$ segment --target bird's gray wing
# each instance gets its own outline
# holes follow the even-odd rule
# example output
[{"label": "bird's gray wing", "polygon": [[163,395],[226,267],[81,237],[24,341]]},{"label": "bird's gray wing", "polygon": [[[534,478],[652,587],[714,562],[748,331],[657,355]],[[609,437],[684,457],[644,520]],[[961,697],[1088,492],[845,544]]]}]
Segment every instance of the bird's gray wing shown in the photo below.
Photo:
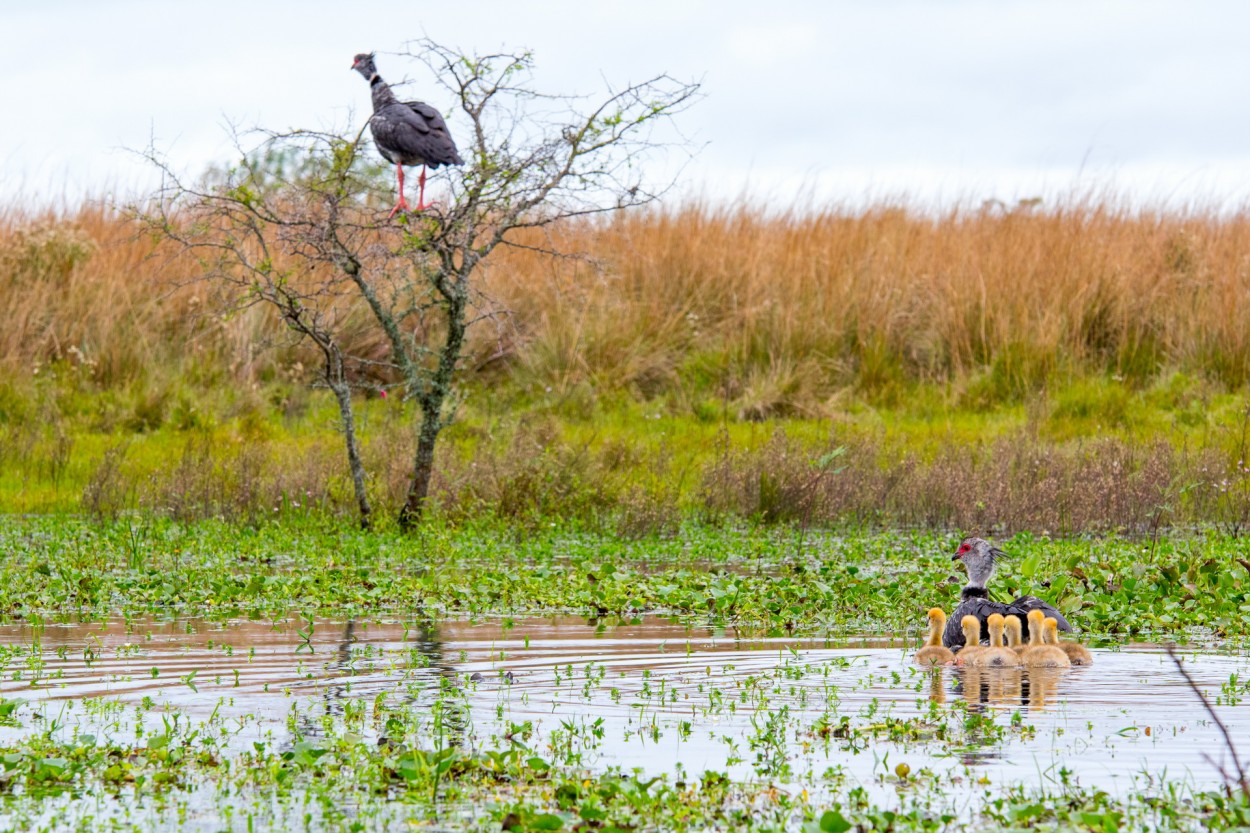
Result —
[{"label": "bird's gray wing", "polygon": [[426,161],[434,168],[444,165],[463,164],[463,160],[460,155],[443,117],[435,108],[423,102],[417,101],[404,102],[419,123],[420,122],[429,130],[422,154]]},{"label": "bird's gray wing", "polygon": [[375,114],[370,123],[375,141],[380,145],[408,152],[411,147],[422,141],[423,136],[429,133],[429,126],[404,106],[391,106]]},{"label": "bird's gray wing", "polygon": [[1067,632],[1072,630],[1071,626],[1063,615],[1052,605],[1036,597],[1030,596],[1022,596],[1011,602],[1009,606],[1013,614],[1021,617],[1025,622],[1024,630],[1026,638],[1028,634],[1027,623],[1027,615],[1029,611],[1036,609],[1043,611],[1045,615],[1057,619],[1058,630]]},{"label": "bird's gray wing", "polygon": [[943,643],[947,648],[962,647],[965,641],[962,629],[962,617],[972,615],[981,621],[981,642],[988,642],[989,634],[986,620],[992,613],[1006,614],[1010,612],[1008,606],[979,596],[972,596],[963,599],[949,618],[943,636]]},{"label": "bird's gray wing", "polygon": [[402,102],[417,117],[416,121],[420,121],[422,132],[435,131],[447,132],[446,122],[437,110],[424,102],[418,101]]},{"label": "bird's gray wing", "polygon": [[380,149],[384,148],[405,164],[427,164],[434,169],[444,164],[462,164],[461,159],[446,129],[445,123],[434,109],[420,102],[408,102],[389,106],[377,112],[371,121],[374,139]]}]

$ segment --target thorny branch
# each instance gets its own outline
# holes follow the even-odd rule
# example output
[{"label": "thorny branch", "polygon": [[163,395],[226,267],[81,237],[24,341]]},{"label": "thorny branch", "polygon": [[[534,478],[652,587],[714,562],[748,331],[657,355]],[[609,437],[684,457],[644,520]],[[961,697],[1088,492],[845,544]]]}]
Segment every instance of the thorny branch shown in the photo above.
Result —
[{"label": "thorny branch", "polygon": [[1185,667],[1174,645],[1167,645],[1166,650],[1187,685],[1199,699],[1204,709],[1221,734],[1227,751],[1232,759],[1235,775],[1227,770],[1223,764],[1218,763],[1208,754],[1204,752],[1203,756],[1220,774],[1229,790],[1234,785],[1238,786],[1246,800],[1250,802],[1250,782],[1227,727],[1211,705],[1205,694],[1197,685]]}]

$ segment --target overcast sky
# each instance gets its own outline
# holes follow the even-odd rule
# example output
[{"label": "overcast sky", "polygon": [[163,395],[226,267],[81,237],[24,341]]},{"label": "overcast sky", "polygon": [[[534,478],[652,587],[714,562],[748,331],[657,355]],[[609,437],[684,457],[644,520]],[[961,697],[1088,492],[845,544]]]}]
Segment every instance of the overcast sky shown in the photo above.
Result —
[{"label": "overcast sky", "polygon": [[[705,146],[683,173],[683,192],[733,200],[744,193],[777,206],[901,196],[925,203],[1048,196],[1105,185],[1138,202],[1198,202],[1228,209],[1250,202],[1250,1],[1151,0],[865,0],[861,2],[702,2],[698,0],[385,2],[222,0],[200,3],[148,0],[0,2],[0,201],[45,205],[150,187],[153,174],[129,152],[154,142],[184,171],[197,172],[232,155],[226,124],[326,128],[362,123],[369,111],[367,84],[349,69],[353,53],[377,49],[379,70],[389,81],[423,78],[417,63],[386,55],[421,35],[468,50],[528,47],[535,51],[542,85],[555,92],[594,93],[605,79],[620,84],[664,72],[704,82],[705,98],[681,118],[686,134]],[[431,88],[413,82],[403,92],[447,109]]]}]

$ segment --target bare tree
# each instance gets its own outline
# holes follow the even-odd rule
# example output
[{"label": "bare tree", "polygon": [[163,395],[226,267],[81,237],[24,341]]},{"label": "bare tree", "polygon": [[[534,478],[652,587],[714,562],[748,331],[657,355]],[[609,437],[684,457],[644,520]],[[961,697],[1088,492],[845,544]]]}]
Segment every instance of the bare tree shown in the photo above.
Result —
[{"label": "bare tree", "polygon": [[[484,263],[499,246],[521,245],[519,231],[653,202],[673,183],[671,175],[655,185],[645,162],[665,144],[654,130],[692,104],[699,86],[663,75],[607,92],[597,101],[544,94],[534,89],[529,52],[467,55],[425,39],[403,54],[422,61],[455,103],[448,116],[468,164],[447,174],[450,194],[445,205],[386,220],[387,176],[364,150],[361,135],[306,131],[264,134],[262,145],[237,166],[203,185],[186,185],[160,156],[148,154],[164,173],[164,186],[137,214],[162,237],[200,258],[203,278],[216,284],[228,305],[268,304],[277,311],[291,332],[315,344],[324,359],[323,383],[335,394],[362,524],[369,525],[372,511],[354,424],[352,390],[371,374],[391,373],[415,406],[416,442],[409,487],[398,517],[404,529],[420,521],[429,492],[437,439],[456,413],[455,381],[464,355],[467,329],[489,312],[475,285]],[[359,324],[361,304],[386,349],[381,356],[349,349],[344,322]]]}]

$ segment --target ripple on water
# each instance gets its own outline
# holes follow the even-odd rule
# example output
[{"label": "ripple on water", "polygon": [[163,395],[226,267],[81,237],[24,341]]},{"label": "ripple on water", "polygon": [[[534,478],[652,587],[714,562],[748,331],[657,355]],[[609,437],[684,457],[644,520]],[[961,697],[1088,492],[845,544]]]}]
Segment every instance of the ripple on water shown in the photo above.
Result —
[{"label": "ripple on water", "polygon": [[[379,698],[421,710],[448,686],[469,708],[465,742],[488,748],[528,723],[531,747],[575,750],[587,766],[638,768],[650,773],[715,770],[741,777],[833,771],[873,789],[887,760],[948,772],[955,783],[969,774],[998,783],[1044,784],[1067,777],[1085,786],[1114,790],[1147,773],[1215,785],[1220,778],[1203,756],[1223,760],[1222,739],[1163,649],[1147,644],[1095,650],[1092,667],[1068,669],[917,669],[900,643],[883,637],[828,640],[741,638],[731,632],[688,627],[657,618],[606,628],[571,617],[524,620],[506,629],[497,622],[424,624],[318,622],[306,645],[297,622],[118,621],[84,626],[0,627],[4,663],[0,694],[29,700],[27,708],[96,735],[134,737],[133,727],[81,704],[86,701],[129,710],[148,699],[154,710],[133,709],[134,719],[158,725],[161,714],[234,719],[240,728],[229,743],[241,750],[260,738],[290,742],[290,709],[339,713],[348,701]],[[1185,654],[1189,672],[1213,700],[1234,674],[1246,678],[1246,656],[1199,651]],[[1217,707],[1234,737],[1250,737],[1250,709],[1243,703]],[[0,729],[5,744],[43,725],[34,719]],[[316,734],[316,722],[303,722],[299,731]]]}]

